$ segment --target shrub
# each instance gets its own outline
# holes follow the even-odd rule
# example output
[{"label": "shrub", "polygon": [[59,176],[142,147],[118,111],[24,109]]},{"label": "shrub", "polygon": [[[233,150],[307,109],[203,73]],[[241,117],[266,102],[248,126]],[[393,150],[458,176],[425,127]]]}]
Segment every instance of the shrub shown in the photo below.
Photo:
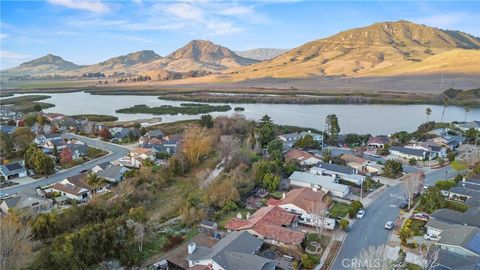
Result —
[{"label": "shrub", "polygon": [[339,221],[340,228],[345,231],[346,231],[349,225],[349,221],[345,219],[343,219]]},{"label": "shrub", "polygon": [[411,158],[409,161],[409,165],[413,165],[412,166],[417,164],[417,160],[415,158]]},{"label": "shrub", "polygon": [[303,254],[301,257],[301,261],[302,261],[303,268],[308,269],[313,269],[319,262],[319,258],[316,257],[312,255],[307,254]]}]

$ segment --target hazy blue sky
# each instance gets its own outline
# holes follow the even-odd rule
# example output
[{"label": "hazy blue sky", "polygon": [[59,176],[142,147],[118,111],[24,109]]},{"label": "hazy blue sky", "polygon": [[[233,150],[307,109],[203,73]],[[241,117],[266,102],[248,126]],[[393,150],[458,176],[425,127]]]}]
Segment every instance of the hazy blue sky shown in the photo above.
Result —
[{"label": "hazy blue sky", "polygon": [[439,1],[365,2],[264,0],[259,2],[249,1],[232,1],[226,2],[202,0],[173,2],[136,0],[132,1],[70,0],[24,1],[9,1],[1,0],[0,34],[1,50],[1,67],[6,68],[51,53],[79,64],[92,64],[116,56],[140,50],[151,49],[161,55],[165,55],[182,46],[192,39],[207,39],[235,50],[240,50],[263,47],[276,48],[292,48],[312,40],[325,37],[350,28],[365,26],[377,22],[404,19],[440,28],[460,30],[480,37],[480,1],[458,2]]}]

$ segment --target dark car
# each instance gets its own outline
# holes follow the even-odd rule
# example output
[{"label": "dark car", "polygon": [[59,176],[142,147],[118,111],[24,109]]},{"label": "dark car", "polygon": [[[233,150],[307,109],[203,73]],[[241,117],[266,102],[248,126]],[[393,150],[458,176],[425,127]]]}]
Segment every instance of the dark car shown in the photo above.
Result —
[{"label": "dark car", "polygon": [[84,173],[88,171],[87,169],[83,169],[85,170],[81,170],[80,173]]},{"label": "dark car", "polygon": [[399,207],[400,209],[404,209],[408,208],[408,202],[404,201],[405,202],[400,203]]}]

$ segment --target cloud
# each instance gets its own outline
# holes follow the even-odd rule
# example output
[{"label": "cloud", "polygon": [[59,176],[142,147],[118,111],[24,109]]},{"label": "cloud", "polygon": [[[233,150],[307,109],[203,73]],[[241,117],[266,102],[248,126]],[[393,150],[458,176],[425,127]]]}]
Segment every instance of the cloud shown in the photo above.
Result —
[{"label": "cloud", "polygon": [[0,33],[0,40],[3,39],[7,38],[9,35],[8,34]]},{"label": "cloud", "polygon": [[178,18],[183,19],[198,21],[202,21],[204,16],[204,11],[201,9],[190,4],[186,3],[177,3],[179,4],[175,4],[167,5],[165,8],[165,12],[170,14]]},{"label": "cloud", "polygon": [[18,60],[27,59],[31,57],[31,56],[25,54],[8,51],[4,50],[0,50],[0,58],[3,59],[14,60]]},{"label": "cloud", "polygon": [[105,4],[100,0],[48,0],[49,3],[56,5],[63,6],[69,8],[81,10],[84,10],[96,13],[105,13],[110,11],[110,10],[109,6]]}]

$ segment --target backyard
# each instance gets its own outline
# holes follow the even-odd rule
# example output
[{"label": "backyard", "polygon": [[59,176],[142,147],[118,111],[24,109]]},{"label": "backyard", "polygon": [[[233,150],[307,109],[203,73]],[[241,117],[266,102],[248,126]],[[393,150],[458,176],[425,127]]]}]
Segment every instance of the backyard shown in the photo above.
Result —
[{"label": "backyard", "polygon": [[343,218],[348,214],[351,207],[349,204],[337,202],[334,202],[329,210],[329,216],[333,218]]}]

